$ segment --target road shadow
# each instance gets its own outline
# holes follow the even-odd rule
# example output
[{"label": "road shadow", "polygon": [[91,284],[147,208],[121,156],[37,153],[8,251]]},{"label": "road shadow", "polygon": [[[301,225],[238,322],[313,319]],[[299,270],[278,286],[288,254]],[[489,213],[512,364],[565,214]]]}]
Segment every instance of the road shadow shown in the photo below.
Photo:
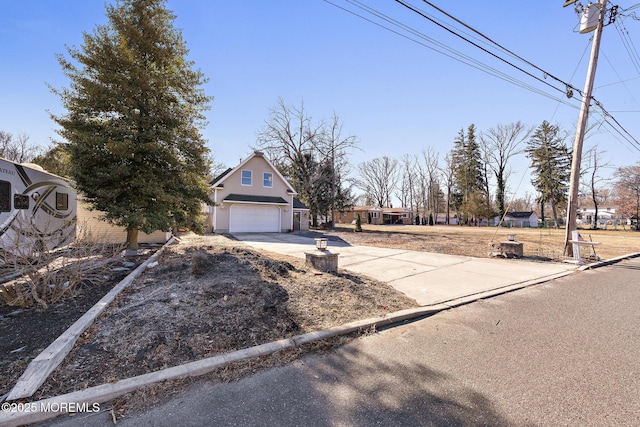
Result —
[{"label": "road shadow", "polygon": [[[236,382],[225,384],[199,384],[167,403],[140,414],[134,414],[117,422],[121,426],[134,426],[143,425],[166,426],[226,425],[249,426],[265,425],[294,426],[306,425],[324,427],[340,425],[357,426],[385,425],[400,426],[493,426],[498,427],[515,425],[482,393],[466,385],[466,381],[430,367],[427,362],[409,362],[401,364],[362,352],[355,346],[347,346],[328,353],[307,356],[288,365],[259,372]],[[99,425],[97,416],[94,421],[85,418],[82,425]]]}]

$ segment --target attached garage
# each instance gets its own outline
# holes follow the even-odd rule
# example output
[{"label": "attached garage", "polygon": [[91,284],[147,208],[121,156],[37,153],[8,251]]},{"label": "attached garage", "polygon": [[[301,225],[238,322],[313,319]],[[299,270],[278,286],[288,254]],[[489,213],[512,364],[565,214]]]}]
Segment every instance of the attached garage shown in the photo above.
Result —
[{"label": "attached garage", "polygon": [[280,208],[276,206],[269,206],[236,204],[231,206],[230,211],[230,220],[229,233],[254,232],[280,232],[281,217]]}]

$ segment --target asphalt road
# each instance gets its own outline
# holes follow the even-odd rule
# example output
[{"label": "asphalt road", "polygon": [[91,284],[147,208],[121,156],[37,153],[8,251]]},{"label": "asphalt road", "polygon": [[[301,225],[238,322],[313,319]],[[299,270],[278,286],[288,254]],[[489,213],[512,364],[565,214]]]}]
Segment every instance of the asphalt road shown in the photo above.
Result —
[{"label": "asphalt road", "polygon": [[[263,426],[481,426],[640,426],[640,258],[590,271],[583,272],[515,292],[450,310],[410,324],[393,328],[359,339],[328,354],[307,357],[288,366],[264,371],[232,384],[198,385],[164,405],[119,421],[117,426]],[[112,425],[107,414],[75,417],[54,425]]]}]

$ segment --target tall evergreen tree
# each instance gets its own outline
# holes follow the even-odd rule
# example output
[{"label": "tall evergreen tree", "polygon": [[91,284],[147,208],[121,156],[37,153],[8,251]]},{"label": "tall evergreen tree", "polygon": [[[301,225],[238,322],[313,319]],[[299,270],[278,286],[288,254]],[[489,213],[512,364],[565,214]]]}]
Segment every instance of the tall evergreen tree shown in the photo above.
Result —
[{"label": "tall evergreen tree", "polygon": [[571,168],[571,154],[564,142],[565,138],[562,134],[559,127],[543,121],[530,138],[526,149],[527,155],[531,160],[531,167],[533,171],[532,184],[539,194],[538,200],[541,204],[541,216],[544,221],[544,203],[550,203],[554,222],[558,228],[558,206],[566,201]]},{"label": "tall evergreen tree", "polygon": [[199,129],[205,124],[202,112],[207,109],[211,98],[205,95],[201,87],[206,81],[202,71],[193,69],[194,63],[186,58],[188,51],[180,30],[173,26],[176,16],[166,8],[166,0],[118,0],[115,5],[106,5],[107,24],[96,27],[93,34],[84,33],[84,43],[81,48],[68,48],[69,59],[59,54],[58,60],[71,83],[69,88],[52,91],[60,96],[67,113],[51,118],[61,126],[59,133],[66,141],[65,147],[71,158],[71,174],[80,191],[93,208],[103,211],[106,221],[127,228],[127,244],[130,249],[136,249],[138,231],[168,230],[181,224],[197,229],[200,203],[208,201],[207,175],[209,168],[208,152]]},{"label": "tall evergreen tree", "polygon": [[454,147],[452,151],[452,159],[454,166],[455,194],[457,201],[456,205],[462,212],[461,223],[468,223],[474,217],[486,215],[485,209],[476,209],[477,203],[471,203],[472,199],[476,199],[485,195],[485,182],[482,157],[479,145],[476,139],[476,134],[475,125],[471,124],[467,130],[467,135],[462,128],[454,142]]}]

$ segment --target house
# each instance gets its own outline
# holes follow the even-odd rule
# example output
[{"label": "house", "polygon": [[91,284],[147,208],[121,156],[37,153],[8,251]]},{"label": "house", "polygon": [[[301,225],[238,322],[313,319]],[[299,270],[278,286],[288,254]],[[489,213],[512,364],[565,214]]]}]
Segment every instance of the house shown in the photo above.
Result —
[{"label": "house", "polygon": [[[102,219],[103,212],[89,209],[88,204],[83,200],[81,196],[78,196],[77,205],[77,237],[85,241],[104,243],[124,243],[127,239],[127,233],[126,228],[113,225]],[[138,235],[138,243],[149,244],[165,244],[171,237],[173,233],[158,231],[148,234],[140,231]]]},{"label": "house", "polygon": [[382,208],[371,206],[355,206],[350,209],[345,211],[338,211],[334,212],[334,223],[350,224],[355,223],[357,216],[360,215],[361,223],[365,224],[369,223],[374,224],[382,224]]},{"label": "house", "polygon": [[[577,208],[577,220],[578,224],[593,224],[594,220],[595,212],[595,207],[591,206],[592,207],[581,207]],[[599,207],[598,214],[597,223],[602,225],[614,220],[617,218],[616,213],[616,209],[613,207]]]},{"label": "house", "polygon": [[390,207],[388,208],[383,208],[382,212],[383,214],[383,224],[413,224],[413,217],[412,213],[409,208],[403,208],[405,207],[397,208]]},{"label": "house", "polygon": [[359,214],[362,224],[412,224],[413,216],[409,208],[382,208],[374,206],[355,206],[348,210],[334,213],[334,219],[335,223],[349,224],[354,223]]},{"label": "house", "polygon": [[211,197],[212,205],[208,207],[207,231],[218,233],[262,232],[286,232],[294,230],[309,230],[309,209],[294,197],[298,194],[261,151],[255,151],[234,168],[229,168],[211,181],[212,193]]},{"label": "house", "polygon": [[[528,211],[526,212],[509,212],[505,215],[501,225],[503,226],[515,228],[523,228],[527,227],[538,228],[538,218],[536,213],[532,211]],[[494,218],[495,223],[496,225],[500,224],[500,216]]]}]

